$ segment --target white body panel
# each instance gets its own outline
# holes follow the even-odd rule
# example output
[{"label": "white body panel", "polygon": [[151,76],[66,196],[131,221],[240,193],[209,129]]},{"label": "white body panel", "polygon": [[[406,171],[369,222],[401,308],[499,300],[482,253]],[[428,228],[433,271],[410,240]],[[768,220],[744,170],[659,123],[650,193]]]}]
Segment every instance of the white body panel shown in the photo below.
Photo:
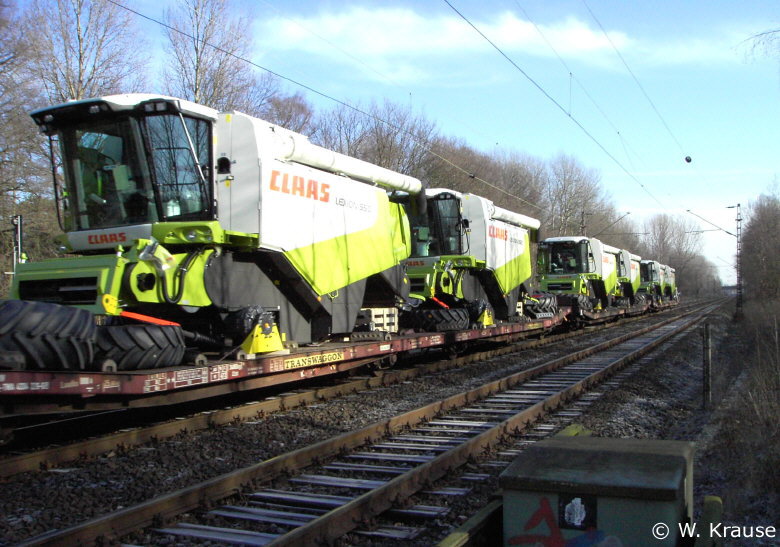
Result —
[{"label": "white body panel", "polygon": [[93,230],[72,231],[67,233],[68,242],[72,249],[85,250],[114,249],[119,245],[129,246],[134,240],[141,239],[149,239],[152,235],[152,224],[143,224],[139,225],[120,226],[113,228],[100,228]]},{"label": "white body panel", "polygon": [[260,234],[262,248],[278,250],[291,250],[370,228],[378,221],[378,204],[387,197],[383,189],[339,175],[296,162],[279,160],[277,133],[283,133],[289,137],[290,132],[264,121],[238,113],[220,115],[217,127],[217,157],[227,157],[233,160],[230,175],[216,175],[216,192],[221,223],[226,229],[243,232]]},{"label": "white body panel", "polygon": [[594,238],[590,238],[592,247],[596,247],[593,242],[598,242],[601,248],[601,258],[602,268],[601,273],[604,279],[613,274],[617,276],[617,266],[618,256],[620,253],[620,249],[603,243],[601,241]]},{"label": "white body panel", "polygon": [[[489,269],[495,270],[525,253],[526,249],[525,241],[528,234],[528,230],[519,225],[511,224],[500,219],[492,217],[496,209],[490,200],[471,194],[462,194],[462,217],[468,220],[471,233],[466,235],[464,243],[464,249],[469,249],[468,254],[475,256],[479,260],[484,260]],[[538,227],[538,221],[525,217],[530,220],[531,228]],[[518,222],[523,215],[513,214]],[[501,209],[507,213],[511,212]]]},{"label": "white body panel", "polygon": [[619,258],[626,269],[629,280],[633,285],[637,282],[640,276],[640,267],[641,257],[626,250],[620,250],[620,254]]}]

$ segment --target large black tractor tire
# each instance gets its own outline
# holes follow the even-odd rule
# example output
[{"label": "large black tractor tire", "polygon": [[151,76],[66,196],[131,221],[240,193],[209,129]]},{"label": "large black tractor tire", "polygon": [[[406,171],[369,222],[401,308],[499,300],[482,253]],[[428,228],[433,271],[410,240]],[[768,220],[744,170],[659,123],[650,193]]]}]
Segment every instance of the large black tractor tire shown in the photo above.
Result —
[{"label": "large black tractor tire", "polygon": [[25,368],[31,370],[86,370],[93,362],[93,347],[96,329],[93,315],[87,310],[42,302],[15,300],[0,301],[0,351],[19,352],[24,356]]},{"label": "large black tractor tire", "polygon": [[525,315],[534,318],[553,316],[558,313],[558,303],[556,295],[549,293],[541,293],[533,295],[533,299],[527,298],[524,303],[524,309]]},{"label": "large black tractor tire", "polygon": [[179,365],[183,359],[186,348],[181,327],[173,325],[137,324],[111,325],[99,327],[97,331],[97,346],[95,354],[95,363],[101,363],[108,359],[113,360],[117,366],[117,370],[136,370],[160,368]]},{"label": "large black tractor tire", "polygon": [[577,294],[577,301],[579,309],[585,311],[589,311],[587,312],[593,311],[594,307],[593,299],[589,298],[587,295],[581,294]]},{"label": "large black tractor tire", "polygon": [[469,313],[467,309],[463,308],[451,308],[447,309],[439,308],[434,309],[416,309],[409,313],[415,314],[412,321],[416,330],[423,332],[438,332],[458,330],[463,330],[468,328],[470,324]]}]

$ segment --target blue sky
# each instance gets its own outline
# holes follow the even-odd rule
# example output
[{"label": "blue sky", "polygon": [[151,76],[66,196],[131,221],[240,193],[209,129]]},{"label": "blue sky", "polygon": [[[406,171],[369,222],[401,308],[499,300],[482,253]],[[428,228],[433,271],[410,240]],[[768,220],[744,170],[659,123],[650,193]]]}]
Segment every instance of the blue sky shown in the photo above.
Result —
[{"label": "blue sky", "polygon": [[[559,104],[552,102],[442,0],[404,1],[334,1],[244,0],[235,6],[254,15],[254,62],[345,102],[364,104],[386,100],[409,105],[435,123],[444,135],[456,137],[481,150],[514,150],[547,160],[561,153],[576,157],[586,167],[596,169],[621,213],[630,211],[635,221],[660,211],[689,216],[707,230],[713,227],[684,212],[688,209],[733,233],[735,212],[725,206],[748,203],[770,188],[779,170],[777,129],[780,118],[780,56],[756,55],[747,39],[757,33],[780,27],[780,4],[775,1],[707,1],[643,2],[580,0],[449,0],[462,13]],[[705,252],[718,267],[724,281],[733,281],[734,238],[721,232],[704,232]],[[162,5],[143,1],[133,7],[158,18]],[[330,109],[334,103],[303,91],[312,104]],[[569,114],[594,138],[589,137],[570,119]]]}]

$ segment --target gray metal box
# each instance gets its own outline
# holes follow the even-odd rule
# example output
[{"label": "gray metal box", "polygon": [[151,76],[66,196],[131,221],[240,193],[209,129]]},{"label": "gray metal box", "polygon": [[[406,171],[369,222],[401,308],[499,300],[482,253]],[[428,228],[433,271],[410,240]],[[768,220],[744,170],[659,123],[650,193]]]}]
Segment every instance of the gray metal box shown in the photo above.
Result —
[{"label": "gray metal box", "polygon": [[563,545],[567,540],[578,539],[577,544],[597,544],[606,540],[605,545],[676,545],[679,534],[679,523],[690,522],[692,514],[692,465],[694,444],[689,442],[581,437],[547,439],[530,447],[501,474],[500,484],[504,491],[504,545]]}]

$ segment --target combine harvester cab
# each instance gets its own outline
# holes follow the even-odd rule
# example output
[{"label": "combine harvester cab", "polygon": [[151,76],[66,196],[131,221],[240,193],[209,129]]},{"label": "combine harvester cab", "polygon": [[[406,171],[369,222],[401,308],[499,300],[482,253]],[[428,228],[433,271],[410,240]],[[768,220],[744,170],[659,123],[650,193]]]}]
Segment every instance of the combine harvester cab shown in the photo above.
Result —
[{"label": "combine harvester cab", "polygon": [[[421,181],[311,144],[305,136],[237,112],[223,113],[186,101],[155,95],[134,94],[75,101],[31,113],[41,130],[57,142],[62,156],[64,188],[54,182],[64,233],[58,239],[62,252],[77,256],[18,265],[10,300],[1,304],[0,349],[22,353],[29,369],[100,369],[110,358],[122,369],[164,367],[181,363],[186,346],[224,351],[241,344],[246,354],[284,351],[284,338],[301,345],[376,324],[359,318],[383,316],[388,331],[397,329],[393,317],[410,290],[402,262],[410,253],[409,223],[401,205],[389,202],[387,191],[422,192]],[[64,326],[55,338],[47,316]]]},{"label": "combine harvester cab", "polygon": [[[618,265],[623,251],[603,243],[598,239],[581,236],[564,236],[545,239],[539,244],[538,265],[540,290],[557,295],[559,306],[570,306],[581,312],[596,312],[610,309],[616,302],[616,297],[620,299],[627,296],[633,286],[630,281],[631,261],[630,255],[627,273],[619,278]],[[625,303],[618,299],[617,303]]]},{"label": "combine harvester cab", "polygon": [[659,262],[652,260],[642,260],[640,266],[641,285],[639,290],[641,294],[645,295],[651,306],[656,306],[661,303],[662,299],[665,275],[663,266]]},{"label": "combine harvester cab", "polygon": [[412,256],[405,262],[411,286],[409,304],[401,314],[401,327],[424,331],[443,331],[489,326],[498,321],[518,321],[523,319],[522,301],[526,293],[523,283],[531,277],[531,241],[535,240],[540,224],[537,220],[496,206],[489,200],[473,194],[441,189],[430,189],[425,192],[427,203],[422,211],[418,200],[406,199],[405,203],[412,227]]}]

